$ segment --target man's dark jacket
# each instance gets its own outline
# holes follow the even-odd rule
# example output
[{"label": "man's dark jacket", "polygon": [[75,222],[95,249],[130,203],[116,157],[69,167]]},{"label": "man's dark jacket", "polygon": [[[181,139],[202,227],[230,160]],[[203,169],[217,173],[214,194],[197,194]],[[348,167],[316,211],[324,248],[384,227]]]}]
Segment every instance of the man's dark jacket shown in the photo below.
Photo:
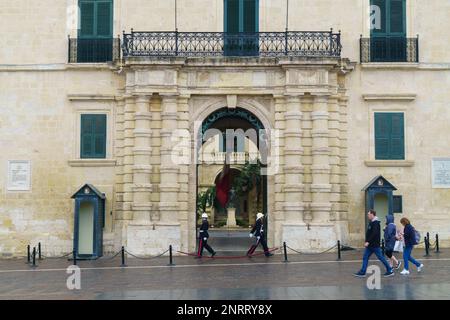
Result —
[{"label": "man's dark jacket", "polygon": [[381,234],[380,221],[377,219],[375,219],[370,222],[369,221],[368,229],[367,229],[365,241],[369,243],[368,247],[373,248],[381,247],[380,246],[380,238]]}]

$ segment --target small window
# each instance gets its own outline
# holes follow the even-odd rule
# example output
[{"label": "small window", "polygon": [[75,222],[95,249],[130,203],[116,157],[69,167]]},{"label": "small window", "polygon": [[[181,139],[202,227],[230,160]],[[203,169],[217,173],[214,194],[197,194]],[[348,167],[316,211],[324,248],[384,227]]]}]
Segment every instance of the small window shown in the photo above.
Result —
[{"label": "small window", "polygon": [[375,160],[405,160],[404,132],[404,113],[375,113]]},{"label": "small window", "polygon": [[402,196],[393,196],[393,212],[396,213],[403,213],[402,206]]},{"label": "small window", "polygon": [[106,122],[107,118],[105,114],[81,114],[81,138],[80,142],[81,150],[81,158],[106,158]]}]

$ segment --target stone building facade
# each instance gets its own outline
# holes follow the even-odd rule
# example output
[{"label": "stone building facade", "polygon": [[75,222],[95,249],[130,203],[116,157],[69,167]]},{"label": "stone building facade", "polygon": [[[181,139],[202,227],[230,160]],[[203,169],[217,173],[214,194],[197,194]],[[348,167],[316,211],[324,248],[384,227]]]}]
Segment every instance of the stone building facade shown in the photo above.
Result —
[{"label": "stone building facade", "polygon": [[[227,0],[105,0],[21,1],[0,4],[0,14],[4,32],[0,40],[0,252],[3,257],[24,255],[27,244],[41,243],[50,256],[72,251],[75,227],[74,200],[70,197],[85,184],[93,185],[105,195],[103,249],[106,253],[116,251],[123,245],[135,254],[150,255],[159,253],[172,244],[177,250],[190,251],[196,247],[196,198],[198,181],[195,157],[198,153],[195,138],[206,118],[224,108],[244,110],[257,118],[265,129],[273,133],[269,155],[275,170],[267,176],[266,207],[269,246],[279,246],[284,240],[295,249],[317,251],[331,247],[339,240],[347,245],[360,246],[364,236],[366,206],[373,204],[384,215],[391,211],[397,219],[405,214],[421,232],[439,233],[443,246],[450,244],[450,143],[448,102],[450,98],[450,34],[441,31],[449,29],[450,3],[446,1],[398,0],[289,1],[259,0],[255,1]],[[84,115],[105,115],[102,156],[84,157]],[[109,40],[110,56],[102,61],[82,61],[84,41],[82,23],[97,29],[93,44]],[[241,29],[242,21],[233,22],[231,10],[244,13],[244,19],[255,19],[246,42],[237,37],[239,54],[228,53],[235,38],[225,38],[232,22]],[[371,204],[362,189],[376,176],[381,176],[396,188],[390,198],[376,195]],[[189,161],[174,163],[173,152],[181,141],[187,142],[184,155]],[[370,5],[381,7],[381,34],[371,31],[375,9]],[[395,37],[402,38],[399,51],[385,53],[398,45]],[[174,139],[174,133],[187,133],[184,139]],[[103,30],[100,21],[111,21]],[[318,30],[310,33],[293,32],[299,30]],[[97,15],[91,22],[86,12]],[[132,28],[146,33],[131,32]]]}]

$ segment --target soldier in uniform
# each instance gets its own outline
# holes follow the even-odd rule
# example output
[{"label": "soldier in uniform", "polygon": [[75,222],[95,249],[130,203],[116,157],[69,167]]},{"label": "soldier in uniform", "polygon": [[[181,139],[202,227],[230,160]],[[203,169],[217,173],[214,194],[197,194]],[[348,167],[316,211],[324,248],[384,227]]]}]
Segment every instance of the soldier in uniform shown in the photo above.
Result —
[{"label": "soldier in uniform", "polygon": [[269,252],[269,250],[266,242],[264,238],[264,226],[263,221],[264,215],[261,213],[257,213],[257,219],[255,224],[251,231],[250,236],[251,237],[256,237],[256,242],[250,248],[247,253],[247,257],[252,255],[259,244],[260,242],[263,247],[264,252],[266,257],[272,256],[273,254]]},{"label": "soldier in uniform", "polygon": [[208,230],[209,226],[208,219],[207,221],[208,216],[205,212],[202,215],[202,224],[200,228],[199,235],[199,244],[198,249],[197,258],[201,258],[202,257],[203,249],[204,247],[211,255],[211,257],[215,257],[216,253],[207,243],[207,241],[209,237]]}]

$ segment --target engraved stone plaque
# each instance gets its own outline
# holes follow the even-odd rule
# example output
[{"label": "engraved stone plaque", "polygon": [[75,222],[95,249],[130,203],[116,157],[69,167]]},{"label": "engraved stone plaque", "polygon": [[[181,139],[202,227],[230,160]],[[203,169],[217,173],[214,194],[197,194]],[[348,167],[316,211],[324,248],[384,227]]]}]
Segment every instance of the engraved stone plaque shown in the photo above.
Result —
[{"label": "engraved stone plaque", "polygon": [[435,188],[449,188],[450,190],[450,158],[435,158],[433,159],[432,160],[432,187]]},{"label": "engraved stone plaque", "polygon": [[7,189],[11,191],[29,191],[31,188],[31,162],[28,160],[9,160],[8,163],[8,182]]}]

